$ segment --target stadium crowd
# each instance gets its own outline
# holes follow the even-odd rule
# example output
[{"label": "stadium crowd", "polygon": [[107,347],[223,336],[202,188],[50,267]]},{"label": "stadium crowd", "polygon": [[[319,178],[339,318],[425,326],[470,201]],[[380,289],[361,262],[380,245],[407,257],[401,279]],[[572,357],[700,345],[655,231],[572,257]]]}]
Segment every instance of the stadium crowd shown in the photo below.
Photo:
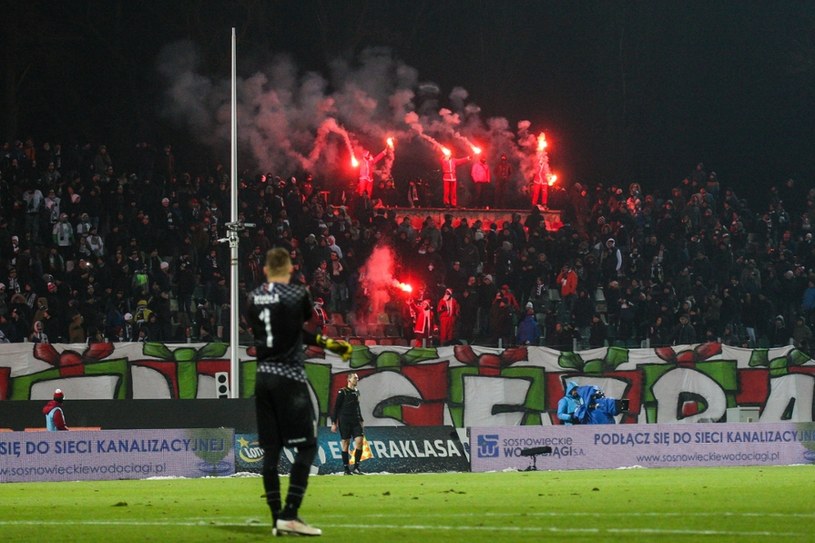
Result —
[{"label": "stadium crowd", "polygon": [[[243,174],[239,180],[240,219],[258,226],[240,231],[240,288],[243,295],[263,280],[264,254],[273,246],[286,246],[295,264],[294,280],[310,286],[320,326],[337,326],[338,335],[494,345],[535,344],[562,350],[593,348],[605,345],[658,346],[715,341],[748,348],[793,344],[807,351],[815,308],[815,189],[803,190],[793,178],[770,188],[764,209],[754,210],[726,183],[700,164],[667,193],[643,191],[638,184],[575,183],[551,188],[549,206],[560,211],[564,227],[550,232],[538,207],[498,225],[454,220],[452,213],[439,225],[429,216],[418,229],[395,208],[415,206],[415,183],[411,181],[403,196],[391,180],[381,181],[369,195],[336,201],[337,193],[309,175]],[[105,146],[52,144],[31,140],[3,143],[0,170],[0,342],[194,341],[229,340],[229,246],[222,241],[229,218],[230,184],[228,170],[218,163],[206,173],[180,171],[170,145],[160,149],[140,142],[126,166],[110,155]],[[416,285],[414,296],[395,291],[381,310],[374,309],[361,267],[380,243],[393,248],[396,278]]]}]

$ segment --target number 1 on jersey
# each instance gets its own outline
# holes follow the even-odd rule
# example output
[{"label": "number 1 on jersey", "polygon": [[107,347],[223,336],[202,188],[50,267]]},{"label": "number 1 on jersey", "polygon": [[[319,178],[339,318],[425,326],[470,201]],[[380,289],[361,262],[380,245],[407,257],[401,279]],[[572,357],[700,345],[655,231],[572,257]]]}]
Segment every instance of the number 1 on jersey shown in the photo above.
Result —
[{"label": "number 1 on jersey", "polygon": [[266,338],[266,348],[272,348],[273,342],[273,338],[271,320],[271,312],[269,308],[264,308],[260,313],[259,317],[263,322],[265,326]]}]

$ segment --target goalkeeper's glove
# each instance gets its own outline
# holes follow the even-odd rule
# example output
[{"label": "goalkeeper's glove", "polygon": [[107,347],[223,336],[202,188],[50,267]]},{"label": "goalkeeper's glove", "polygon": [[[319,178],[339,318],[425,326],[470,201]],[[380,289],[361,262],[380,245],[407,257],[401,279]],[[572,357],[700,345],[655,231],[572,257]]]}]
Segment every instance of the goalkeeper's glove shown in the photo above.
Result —
[{"label": "goalkeeper's glove", "polygon": [[317,339],[317,345],[322,347],[340,356],[344,361],[348,361],[351,358],[352,348],[351,344],[344,340],[339,339],[334,339],[323,336],[321,334],[317,334],[316,341]]}]

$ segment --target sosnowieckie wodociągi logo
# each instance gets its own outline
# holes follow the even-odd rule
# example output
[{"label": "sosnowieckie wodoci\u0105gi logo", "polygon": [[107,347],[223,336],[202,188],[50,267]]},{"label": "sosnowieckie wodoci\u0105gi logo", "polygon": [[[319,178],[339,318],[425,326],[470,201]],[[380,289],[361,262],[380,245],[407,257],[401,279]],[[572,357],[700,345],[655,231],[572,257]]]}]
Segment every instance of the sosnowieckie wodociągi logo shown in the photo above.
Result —
[{"label": "sosnowieckie wodoci\u0105gi logo", "polygon": [[499,445],[499,436],[496,434],[482,434],[477,436],[477,456],[481,458],[491,458],[498,457],[500,452]]}]

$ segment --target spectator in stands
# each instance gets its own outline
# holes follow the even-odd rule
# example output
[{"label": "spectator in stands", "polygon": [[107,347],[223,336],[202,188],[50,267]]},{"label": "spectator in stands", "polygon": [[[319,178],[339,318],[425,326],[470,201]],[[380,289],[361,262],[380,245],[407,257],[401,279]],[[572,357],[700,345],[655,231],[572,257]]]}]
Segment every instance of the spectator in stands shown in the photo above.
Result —
[{"label": "spectator in stands", "polygon": [[478,299],[478,292],[476,286],[476,277],[470,276],[466,286],[461,290],[460,301],[460,316],[458,322],[458,330],[456,331],[455,336],[471,344],[477,332],[479,308]]},{"label": "spectator in stands", "polygon": [[806,323],[806,319],[802,316],[798,316],[792,332],[793,344],[795,347],[809,354],[812,344],[812,339],[813,333],[811,328]]},{"label": "spectator in stands", "polygon": [[448,345],[454,338],[454,332],[456,329],[460,311],[459,303],[453,296],[453,291],[449,288],[445,290],[444,294],[437,304],[437,314],[439,322],[439,343],[441,346]]},{"label": "spectator in stands", "polygon": [[506,195],[513,172],[513,168],[509,162],[506,154],[501,154],[500,159],[494,168],[495,186],[495,208],[500,209],[505,208],[507,204],[507,199]]},{"label": "spectator in stands", "polygon": [[651,347],[662,347],[670,344],[671,336],[671,331],[667,329],[664,321],[664,317],[661,313],[654,318],[654,322],[648,326],[647,334],[647,338]]},{"label": "spectator in stands", "polygon": [[769,342],[771,347],[779,347],[791,344],[792,335],[786,324],[784,316],[779,314],[775,318],[772,326],[769,331]]},{"label": "spectator in stands", "polygon": [[505,347],[511,345],[514,338],[513,328],[515,311],[508,296],[510,294],[508,288],[504,291],[503,287],[496,295],[490,307],[489,320],[489,329],[490,333],[488,343],[492,345],[501,345]]},{"label": "spectator in stands", "polygon": [[518,325],[517,338],[518,345],[531,345],[535,346],[539,345],[541,334],[541,330],[536,318],[534,305],[532,302],[528,302],[525,307],[525,313]]},{"label": "spectator in stands", "polygon": [[588,342],[590,348],[597,348],[606,346],[608,336],[607,325],[602,319],[602,315],[599,313],[595,313],[592,317],[591,323],[589,329]]},{"label": "spectator in stands", "polygon": [[491,187],[491,172],[487,162],[487,157],[482,154],[479,160],[472,165],[471,170],[471,177],[474,189],[473,207],[482,208],[489,208],[488,201],[489,192]]},{"label": "spectator in stands", "polygon": [[29,337],[29,341],[33,343],[49,343],[48,337],[45,333],[44,329],[45,329],[43,322],[38,320],[33,323],[33,329],[31,334]]},{"label": "spectator in stands", "polygon": [[84,319],[80,312],[76,311],[71,318],[68,329],[68,343],[85,343],[87,338],[85,329],[83,325]]},{"label": "spectator in stands", "polygon": [[348,272],[342,259],[339,253],[331,250],[330,257],[330,262],[328,265],[328,271],[331,282],[331,288],[328,303],[331,312],[345,312],[348,310],[347,303],[349,296],[347,284]]},{"label": "spectator in stands", "polygon": [[593,316],[595,312],[595,304],[585,288],[579,288],[577,297],[573,305],[572,312],[572,322],[576,330],[584,340],[588,339]]},{"label": "spectator in stands", "polygon": [[573,304],[577,293],[578,277],[572,265],[567,262],[563,266],[555,281],[560,291],[560,301],[558,313],[567,323],[571,315]]},{"label": "spectator in stands", "polygon": [[688,313],[682,313],[679,318],[679,322],[675,327],[672,333],[671,345],[689,345],[697,342],[696,331],[694,327],[690,322],[690,318]]},{"label": "spectator in stands", "polygon": [[417,302],[410,301],[411,315],[413,322],[413,338],[421,345],[423,341],[430,345],[433,336],[434,318],[430,299],[424,299]]}]

